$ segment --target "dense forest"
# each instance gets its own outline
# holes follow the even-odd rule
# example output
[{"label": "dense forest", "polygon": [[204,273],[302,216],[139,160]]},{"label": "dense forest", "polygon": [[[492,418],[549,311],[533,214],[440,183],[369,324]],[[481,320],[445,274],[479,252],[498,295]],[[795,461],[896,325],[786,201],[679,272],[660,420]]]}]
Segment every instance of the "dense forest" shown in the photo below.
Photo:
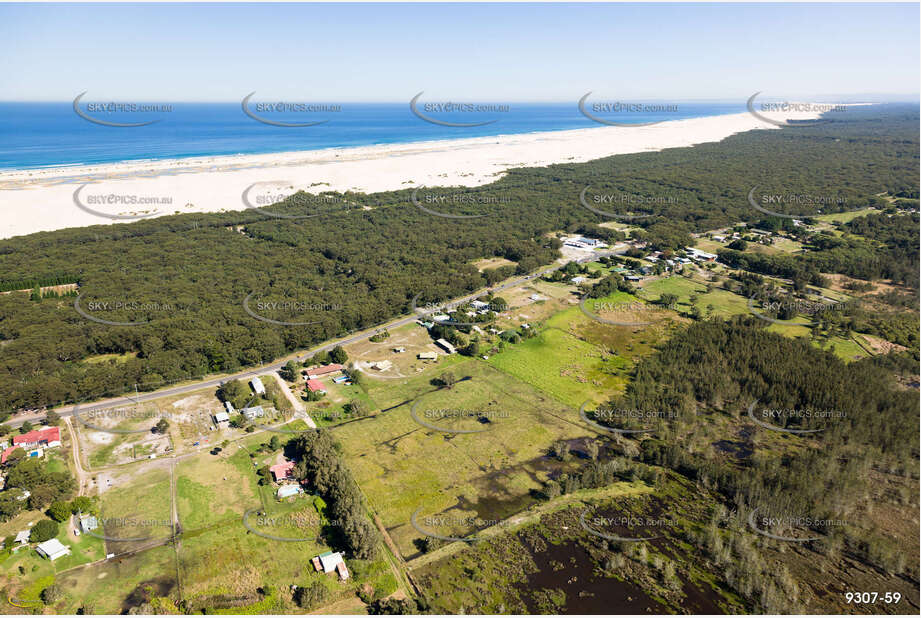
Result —
[{"label": "dense forest", "polygon": [[[727,321],[713,320],[695,323],[666,342],[659,351],[639,364],[624,396],[609,405],[647,411],[670,412],[640,444],[641,458],[649,464],[665,465],[724,494],[727,506],[748,513],[753,509],[825,520],[858,521],[879,473],[917,477],[919,444],[918,392],[901,386],[894,376],[917,374],[917,363],[906,354],[875,357],[848,364],[803,340],[790,339],[767,331],[764,323],[747,315]],[[893,573],[902,573],[910,563],[895,543],[862,525],[839,528],[814,527],[826,536],[821,551],[844,550]],[[759,414],[765,409],[782,412],[770,418],[770,424],[811,434],[785,434],[757,427],[746,417],[753,401]],[[742,438],[748,457],[724,457],[709,445]],[[734,426],[716,421],[721,418],[741,421]]]},{"label": "dense forest", "polygon": [[[131,223],[62,230],[0,241],[0,291],[56,281],[79,282],[79,298],[39,298],[21,293],[0,294],[0,411],[70,402],[138,389],[153,389],[172,381],[254,365],[408,312],[413,298],[420,294],[419,304],[442,301],[491,284],[509,274],[529,272],[558,258],[559,240],[548,235],[555,231],[598,232],[611,240],[617,234],[596,225],[606,220],[579,203],[583,191],[656,197],[650,217],[634,220],[652,248],[678,247],[689,242],[689,234],[764,217],[746,201],[750,190],[838,195],[849,209],[873,203],[880,192],[915,200],[918,196],[918,112],[906,106],[880,106],[847,114],[849,119],[807,128],[750,131],[716,143],[649,153],[616,156],[585,163],[513,170],[491,185],[461,191],[496,200],[465,201],[462,208],[440,208],[453,214],[483,214],[477,219],[450,219],[430,215],[413,205],[411,190],[340,196],[353,207],[307,219],[270,218],[256,211],[178,215]],[[852,230],[862,238],[900,241],[902,231],[871,222]],[[272,210],[296,215],[315,201],[299,193]],[[471,263],[483,257],[504,257],[517,266],[480,272]],[[902,276],[884,268],[856,270],[854,276]],[[112,325],[88,319],[84,314],[106,321],[132,325]],[[263,319],[296,323],[282,326]],[[245,299],[257,317],[243,307]]]}]

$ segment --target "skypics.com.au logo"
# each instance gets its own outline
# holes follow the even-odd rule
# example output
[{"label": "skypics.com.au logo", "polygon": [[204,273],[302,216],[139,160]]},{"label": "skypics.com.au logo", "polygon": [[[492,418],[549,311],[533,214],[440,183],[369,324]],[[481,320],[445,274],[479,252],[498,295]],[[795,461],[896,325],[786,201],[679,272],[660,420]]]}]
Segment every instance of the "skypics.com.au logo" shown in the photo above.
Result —
[{"label": "skypics.com.au logo", "polygon": [[[262,124],[282,128],[302,128],[322,125],[328,122],[330,114],[337,114],[342,112],[342,105],[335,103],[303,102],[297,101],[251,102],[257,92],[253,91],[244,97],[241,102],[242,111],[248,117]],[[294,121],[298,117],[310,119],[308,120]]]},{"label": "skypics.com.au logo", "polygon": [[[135,128],[147,126],[160,122],[162,114],[173,112],[173,104],[167,103],[115,102],[87,102],[81,107],[82,100],[88,91],[84,91],[75,97],[72,104],[75,114],[81,118],[91,123],[102,126],[118,128]],[[130,122],[124,122],[129,118],[139,116],[147,119]]]},{"label": "skypics.com.au logo", "polygon": [[[425,92],[421,91],[410,100],[409,106],[413,115],[426,122],[440,126],[460,128],[471,128],[489,125],[499,121],[495,114],[505,114],[511,111],[510,105],[501,103],[473,102],[450,102],[452,101],[420,103],[420,99]],[[465,116],[477,119],[470,121],[461,121]]]}]

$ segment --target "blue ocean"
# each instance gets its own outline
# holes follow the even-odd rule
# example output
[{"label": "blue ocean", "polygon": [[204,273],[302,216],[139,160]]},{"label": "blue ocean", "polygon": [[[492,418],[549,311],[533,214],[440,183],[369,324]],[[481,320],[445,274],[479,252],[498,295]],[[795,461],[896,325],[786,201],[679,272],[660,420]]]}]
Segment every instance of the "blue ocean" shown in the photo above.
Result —
[{"label": "blue ocean", "polygon": [[[0,168],[29,168],[224,155],[269,153],[579,129],[605,126],[581,113],[576,102],[547,104],[506,104],[507,108],[467,109],[429,103],[417,103],[416,110],[427,119],[420,118],[407,103],[353,103],[331,104],[309,109],[290,103],[250,102],[247,108],[258,120],[245,113],[241,103],[106,104],[81,101],[77,108],[92,121],[75,112],[73,101],[56,103],[0,102]],[[602,110],[593,115],[624,124],[647,123],[745,112],[744,101],[729,103],[678,103],[661,110]],[[310,126],[278,126],[289,124]]]}]

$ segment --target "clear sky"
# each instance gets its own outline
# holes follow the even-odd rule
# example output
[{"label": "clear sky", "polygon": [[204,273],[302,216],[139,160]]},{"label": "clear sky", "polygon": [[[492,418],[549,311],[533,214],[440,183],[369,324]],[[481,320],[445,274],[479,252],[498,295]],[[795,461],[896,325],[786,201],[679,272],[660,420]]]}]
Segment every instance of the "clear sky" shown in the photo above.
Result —
[{"label": "clear sky", "polygon": [[758,91],[785,96],[877,94],[884,99],[917,99],[919,76],[919,4],[866,4],[344,4],[95,4],[0,4],[0,100],[70,100],[85,90],[90,100],[239,101],[246,93],[303,101],[405,101],[423,89],[430,100],[573,101],[591,89],[599,96],[684,100],[701,99],[738,100]]}]

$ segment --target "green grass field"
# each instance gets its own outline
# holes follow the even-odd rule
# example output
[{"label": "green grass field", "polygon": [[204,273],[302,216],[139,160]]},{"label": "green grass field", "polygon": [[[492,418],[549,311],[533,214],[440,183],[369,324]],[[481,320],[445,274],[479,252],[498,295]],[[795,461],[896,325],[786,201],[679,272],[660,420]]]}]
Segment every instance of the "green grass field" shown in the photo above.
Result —
[{"label": "green grass field", "polygon": [[874,208],[866,208],[863,209],[838,213],[819,215],[814,218],[820,221],[829,222],[837,222],[846,223],[851,221],[856,218],[870,214],[879,211]]},{"label": "green grass field", "polygon": [[693,304],[699,308],[703,316],[708,316],[708,306],[713,306],[712,315],[717,315],[725,317],[747,313],[748,309],[746,299],[734,293],[713,286],[712,291],[708,293],[705,284],[679,276],[672,276],[647,283],[639,295],[649,301],[657,301],[664,294],[670,293],[678,296],[678,306],[677,310],[681,313],[688,313],[692,305],[689,297],[696,294],[697,298]]},{"label": "green grass field", "polygon": [[579,339],[557,328],[546,328],[535,337],[508,347],[503,351],[490,357],[489,364],[551,395],[563,403],[576,407],[586,400],[601,401],[604,395],[619,386],[619,379],[611,373],[611,368],[623,368],[623,359],[606,354],[602,348]]},{"label": "green grass field", "polygon": [[[177,467],[177,507],[183,530],[195,530],[231,520],[239,521],[246,509],[259,505],[251,462],[247,452],[233,443],[217,456],[206,452],[183,461]],[[230,453],[229,458],[224,453]]]},{"label": "green grass field", "polygon": [[119,614],[128,609],[124,600],[134,592],[149,587],[159,596],[177,596],[176,583],[176,569],[174,551],[171,546],[161,546],[133,555],[109,560],[87,568],[72,570],[58,576],[55,582],[65,590],[65,599],[54,608],[61,614],[73,614],[86,605],[89,609],[86,614]]},{"label": "green grass field", "polygon": [[[529,490],[539,485],[538,479],[546,476],[548,461],[543,457],[553,440],[589,435],[578,423],[577,409],[565,406],[528,385],[475,359],[462,359],[453,363],[451,370],[460,381],[451,390],[438,390],[429,383],[431,376],[420,376],[400,383],[401,404],[387,412],[333,429],[334,437],[341,443],[345,460],[370,503],[404,556],[416,553],[412,540],[423,536],[410,525],[410,516],[419,508],[421,517],[448,513],[451,521],[436,528],[446,535],[469,534],[476,527],[465,519],[501,519],[522,509],[531,502]],[[418,397],[417,416],[428,424],[458,430],[484,429],[478,433],[454,434],[429,429],[411,418],[411,402]],[[490,412],[491,423],[480,423],[470,417],[481,410]],[[455,415],[428,416],[429,411],[466,411]]]},{"label": "green grass field", "polygon": [[[138,546],[155,540],[168,538],[172,532],[170,474],[168,469],[156,468],[137,476],[127,485],[120,485],[107,489],[99,498],[100,529],[95,532],[111,538],[106,543],[108,553],[120,553],[134,549]],[[128,539],[146,539],[144,541]]]}]

